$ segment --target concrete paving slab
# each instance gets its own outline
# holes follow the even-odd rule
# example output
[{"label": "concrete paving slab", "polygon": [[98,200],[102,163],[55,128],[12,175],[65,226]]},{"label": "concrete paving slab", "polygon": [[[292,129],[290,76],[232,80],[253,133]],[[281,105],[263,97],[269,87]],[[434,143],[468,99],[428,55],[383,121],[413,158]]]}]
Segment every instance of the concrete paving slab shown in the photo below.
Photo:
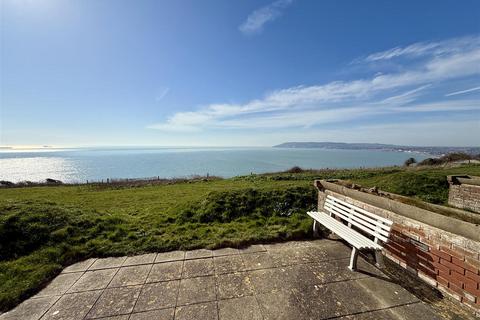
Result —
[{"label": "concrete paving slab", "polygon": [[218,320],[217,303],[215,302],[208,303],[203,303],[192,305],[181,306],[176,308],[175,313],[175,320]]},{"label": "concrete paving slab", "polygon": [[298,265],[289,266],[284,268],[285,272],[281,275],[283,275],[283,284],[282,289],[283,291],[296,292],[302,291],[321,284],[321,280],[312,272],[309,265],[305,264],[300,264]]},{"label": "concrete paving slab", "polygon": [[116,316],[106,317],[100,318],[103,320],[129,320],[130,315],[119,315],[121,316]]},{"label": "concrete paving slab", "polygon": [[241,254],[247,254],[252,253],[263,252],[267,251],[265,247],[264,246],[260,244],[255,244],[257,245],[251,245],[247,247],[240,249],[239,252]]},{"label": "concrete paving slab", "polygon": [[415,319],[436,320],[440,320],[444,319],[436,314],[430,307],[423,303],[419,302],[418,303],[414,303],[397,307],[389,308],[380,310],[354,314],[338,318],[340,320],[394,320]]},{"label": "concrete paving slab", "polygon": [[151,254],[146,254],[134,256],[128,256],[122,266],[129,266],[147,264],[153,264],[157,255],[156,253],[149,253]]},{"label": "concrete paving slab", "polygon": [[173,261],[171,262],[166,262],[162,263],[154,264],[149,274],[146,282],[148,283],[162,281],[168,281],[173,280],[180,279],[182,275],[183,261]]},{"label": "concrete paving slab", "polygon": [[183,268],[183,275],[182,273],[183,278],[187,278],[205,276],[213,275],[215,271],[213,260],[213,258],[207,258],[203,259],[185,260]]},{"label": "concrete paving slab", "polygon": [[298,306],[298,303],[296,297],[293,293],[283,292],[276,292],[274,293],[265,293],[257,295],[257,300],[261,308],[261,311],[265,320],[286,320],[307,319],[307,317]]},{"label": "concrete paving slab", "polygon": [[303,248],[312,247],[312,246],[311,242],[307,241],[288,241],[290,242],[285,242],[268,244],[264,245],[267,251],[271,251],[280,250],[282,251],[288,249],[296,249]]},{"label": "concrete paving slab", "polygon": [[318,258],[322,253],[314,249],[316,254],[313,254],[311,248],[297,247],[299,248],[288,248],[284,250],[274,249],[276,250],[268,251],[273,261],[275,266],[288,266],[297,264],[308,263],[312,262],[317,261]]},{"label": "concrete paving slab", "polygon": [[245,268],[245,270],[255,270],[260,269],[271,268],[275,266],[274,262],[272,258],[268,252],[259,252],[255,253],[245,254],[241,255]]},{"label": "concrete paving slab", "polygon": [[208,258],[213,257],[213,252],[212,250],[204,249],[196,249],[198,250],[187,251],[185,255],[185,259],[187,260],[191,259]]},{"label": "concrete paving slab", "polygon": [[166,262],[173,261],[184,260],[185,256],[185,251],[172,251],[168,252],[158,253],[155,259],[155,263]]},{"label": "concrete paving slab", "polygon": [[247,272],[239,272],[237,273],[233,273],[227,274],[217,275],[216,279],[217,291],[217,299],[227,299],[240,297],[245,296],[250,296],[254,294],[253,287],[251,280]]},{"label": "concrete paving slab", "polygon": [[[70,266],[37,295],[29,299],[10,312],[0,315],[0,320],[20,319],[35,320],[97,318],[115,320],[140,319],[173,319],[175,313],[178,319],[292,319],[370,319],[403,320],[430,319],[434,320],[458,318],[474,319],[464,310],[458,311],[451,300],[446,302],[432,292],[426,298],[435,297],[434,306],[421,302],[410,292],[402,288],[401,274],[392,279],[360,257],[358,264],[359,270],[354,272],[347,269],[351,249],[340,241],[323,240],[317,241],[283,243],[274,245],[257,246],[246,251],[229,248],[217,251],[196,250],[189,255],[180,250],[174,252],[107,259],[89,260]],[[186,254],[190,259],[184,260]]]},{"label": "concrete paving slab", "polygon": [[231,256],[226,256],[216,257],[212,260],[214,260],[215,272],[217,274],[222,274],[235,272],[244,271],[245,267],[241,256],[239,255],[229,255]]},{"label": "concrete paving slab", "polygon": [[378,276],[382,276],[381,272],[373,266],[365,262],[363,259],[359,258],[357,264],[357,270],[353,272],[348,269],[349,262],[349,258],[346,258],[337,260],[326,261],[310,264],[308,266],[313,274],[318,278],[318,282],[315,282],[321,284],[338,281],[343,281],[355,279],[359,279],[369,277],[374,275]]},{"label": "concrete paving slab", "polygon": [[238,249],[234,248],[223,248],[221,249],[213,250],[213,256],[216,257],[232,255],[236,255],[240,254]]},{"label": "concrete paving slab", "polygon": [[441,320],[445,318],[438,316],[435,311],[427,304],[422,302],[417,302],[419,303],[414,303],[402,306],[391,308],[387,310],[398,320],[405,319],[422,319],[437,320]]},{"label": "concrete paving slab", "polygon": [[50,296],[57,295],[61,295],[67,292],[67,291],[83,274],[83,272],[75,272],[77,273],[72,273],[60,274],[47,285],[47,287],[40,291],[35,297]]},{"label": "concrete paving slab", "polygon": [[106,289],[97,301],[86,317],[86,319],[100,318],[102,317],[113,316],[131,313],[133,310],[135,303],[139,297],[142,286],[133,286],[131,287],[126,287],[112,288]]},{"label": "concrete paving slab", "polygon": [[137,285],[145,283],[149,272],[153,265],[136,265],[138,266],[121,267],[118,271],[108,286],[109,287],[116,287],[133,285]]},{"label": "concrete paving slab", "polygon": [[284,268],[276,268],[274,269],[266,269],[250,271],[248,273],[250,278],[252,282],[253,288],[257,294],[262,293],[280,291],[284,289],[286,269]]},{"label": "concrete paving slab", "polygon": [[129,320],[173,320],[174,318],[174,308],[168,308],[170,309],[155,310],[138,313],[134,313],[130,316]]},{"label": "concrete paving slab", "polygon": [[262,320],[263,318],[258,304],[255,297],[243,297],[225,300],[218,301],[219,316],[219,320]]},{"label": "concrete paving slab", "polygon": [[104,258],[98,259],[92,264],[88,270],[93,270],[110,268],[114,268],[122,266],[122,265],[125,261],[127,257],[110,257],[108,258]]},{"label": "concrete paving slab", "polygon": [[215,277],[211,276],[207,276],[205,277],[201,277],[185,279],[181,279],[177,301],[177,306],[192,304],[203,302],[210,302],[216,300],[215,285]]},{"label": "concrete paving slab", "polygon": [[29,299],[25,301],[12,310],[8,312],[1,315],[0,318],[2,320],[20,320],[18,319],[27,320],[37,320],[41,318],[44,313],[61,297],[59,296],[47,296],[49,297],[33,298]]},{"label": "concrete paving slab", "polygon": [[77,293],[67,294],[63,295],[55,304],[45,315],[41,320],[82,320],[89,311],[93,306],[101,294],[102,293],[101,289],[96,291],[90,291]]},{"label": "concrete paving slab", "polygon": [[68,291],[69,293],[85,291],[90,290],[96,290],[106,288],[115,275],[119,269],[117,268],[115,269],[106,269],[90,271],[85,272],[77,281]]},{"label": "concrete paving slab", "polygon": [[[358,313],[347,316],[343,316],[335,319],[342,320],[401,320],[405,318],[398,318],[393,315],[388,309],[384,310],[379,310],[361,313]],[[421,319],[430,320],[430,318],[418,318],[419,320]]]},{"label": "concrete paving slab", "polygon": [[179,287],[179,280],[170,281],[153,283],[144,285],[138,300],[135,306],[135,312],[145,311],[157,309],[168,308],[175,307],[177,295]]},{"label": "concrete paving slab", "polygon": [[411,303],[415,302],[419,302],[419,299],[403,288],[399,284],[393,283],[390,279],[386,278],[369,277],[363,279],[355,280],[355,284],[357,284],[365,290],[365,295],[376,297],[377,300],[383,308],[397,306]]},{"label": "concrete paving slab", "polygon": [[368,311],[382,309],[381,305],[378,300],[370,295],[366,295],[366,291],[354,282],[356,281],[346,281],[342,282],[337,282],[324,285],[314,285],[309,287],[305,287],[300,291],[295,292],[299,307],[308,319],[327,319],[358,313],[362,313]]},{"label": "concrete paving slab", "polygon": [[341,241],[324,239],[323,240],[311,241],[312,247],[318,249],[317,253],[318,255],[318,261],[333,260],[339,259],[346,258],[350,257],[351,251],[351,247],[348,246]]},{"label": "concrete paving slab", "polygon": [[79,272],[83,272],[87,270],[96,260],[96,258],[91,258],[71,265],[65,268],[62,272],[62,273]]}]

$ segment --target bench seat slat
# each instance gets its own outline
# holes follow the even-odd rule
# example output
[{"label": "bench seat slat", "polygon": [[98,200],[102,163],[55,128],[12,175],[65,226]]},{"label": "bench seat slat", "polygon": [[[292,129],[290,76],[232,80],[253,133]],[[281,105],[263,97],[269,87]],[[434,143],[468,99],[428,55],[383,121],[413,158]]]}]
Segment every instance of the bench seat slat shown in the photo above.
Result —
[{"label": "bench seat slat", "polygon": [[358,249],[371,249],[380,250],[382,247],[378,244],[357,232],[352,230],[352,229],[325,213],[315,212],[308,212],[308,215],[334,232],[340,236],[352,245]]},{"label": "bench seat slat", "polygon": [[353,246],[359,249],[373,249],[380,246],[369,239],[363,236],[357,232],[352,232],[352,230],[335,219],[330,217],[324,213],[319,213],[316,218],[317,221],[337,234],[349,242]]}]

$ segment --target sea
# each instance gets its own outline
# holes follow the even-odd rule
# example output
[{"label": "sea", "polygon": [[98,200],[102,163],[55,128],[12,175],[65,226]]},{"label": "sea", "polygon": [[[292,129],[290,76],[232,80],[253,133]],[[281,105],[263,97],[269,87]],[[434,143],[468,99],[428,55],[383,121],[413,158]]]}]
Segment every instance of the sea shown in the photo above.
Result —
[{"label": "sea", "polygon": [[338,168],[359,168],[401,165],[407,158],[414,157],[418,161],[429,157],[429,154],[389,151],[365,150],[344,150],[259,147],[241,148],[237,147],[221,148],[178,147],[134,147],[114,147],[108,148],[43,149],[0,149],[0,180],[15,182],[26,181],[41,182],[48,178],[59,180],[66,183],[84,183],[88,181],[99,181],[109,179],[142,178],[156,177],[165,178],[187,178],[195,175],[229,177],[260,173],[283,171],[295,166],[307,169]]}]

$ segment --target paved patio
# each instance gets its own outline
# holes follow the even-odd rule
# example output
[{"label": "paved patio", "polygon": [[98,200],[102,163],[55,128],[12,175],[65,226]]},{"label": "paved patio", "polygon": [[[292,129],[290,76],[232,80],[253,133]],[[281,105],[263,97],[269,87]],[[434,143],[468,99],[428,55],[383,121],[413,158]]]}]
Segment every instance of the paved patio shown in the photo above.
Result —
[{"label": "paved patio", "polygon": [[330,240],[305,241],[268,245],[254,245],[242,250],[233,249],[181,251],[126,257],[87,260],[68,267],[43,290],[11,311],[0,316],[1,320],[14,319],[76,319],[157,320],[217,319],[221,320],[266,319],[443,319],[432,308],[391,280],[371,265],[359,258],[359,272],[351,272],[347,268],[350,249],[342,243]]}]

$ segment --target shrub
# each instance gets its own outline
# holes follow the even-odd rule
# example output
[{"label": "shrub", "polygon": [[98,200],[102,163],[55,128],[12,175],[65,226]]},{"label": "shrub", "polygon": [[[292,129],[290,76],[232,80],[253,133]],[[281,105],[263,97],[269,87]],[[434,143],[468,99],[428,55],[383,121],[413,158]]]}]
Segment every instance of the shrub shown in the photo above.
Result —
[{"label": "shrub", "polygon": [[297,166],[295,166],[285,171],[287,173],[301,173],[305,171],[301,168],[302,167]]},{"label": "shrub", "polygon": [[429,158],[425,159],[418,164],[420,165],[439,165],[451,162],[466,160],[471,160],[478,159],[479,157],[460,152],[456,152],[458,153],[450,153],[443,156],[439,158]]},{"label": "shrub", "polygon": [[417,162],[415,158],[411,157],[409,158],[406,160],[405,159],[404,165],[408,167],[409,166],[416,163]]},{"label": "shrub", "polygon": [[212,192],[202,201],[189,206],[181,211],[178,218],[182,222],[199,222],[203,223],[216,222],[229,222],[242,217],[256,217],[289,216],[295,212],[304,212],[314,208],[316,204],[316,190],[312,187],[297,187],[277,190],[266,190],[260,191],[252,188],[243,190],[234,191]]}]

